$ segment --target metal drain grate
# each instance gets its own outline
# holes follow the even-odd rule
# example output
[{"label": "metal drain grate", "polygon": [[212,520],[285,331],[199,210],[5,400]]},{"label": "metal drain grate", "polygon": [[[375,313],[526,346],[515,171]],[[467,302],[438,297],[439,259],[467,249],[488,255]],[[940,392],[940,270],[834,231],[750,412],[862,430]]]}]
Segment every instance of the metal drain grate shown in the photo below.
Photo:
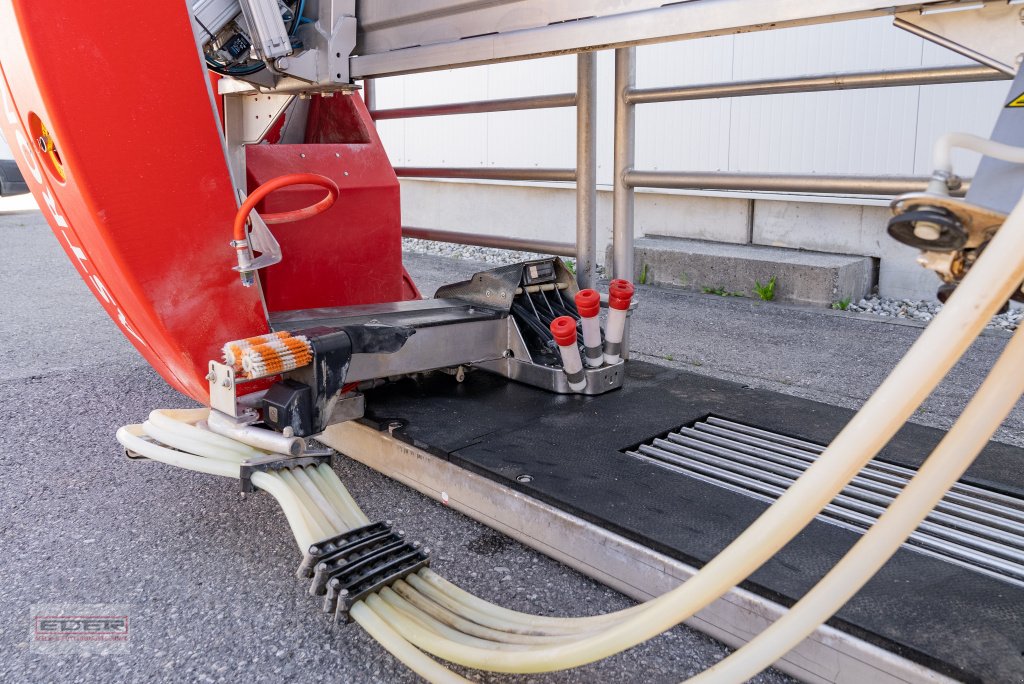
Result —
[{"label": "metal drain grate", "polygon": [[[624,453],[631,456],[735,492],[773,503],[824,450],[824,446],[711,416],[689,428],[684,428]],[[998,493],[960,482],[954,486],[903,546],[1018,585],[1024,586],[1024,499]],[[916,469],[871,461],[818,516],[820,520],[862,533],[871,526],[914,474]]]}]

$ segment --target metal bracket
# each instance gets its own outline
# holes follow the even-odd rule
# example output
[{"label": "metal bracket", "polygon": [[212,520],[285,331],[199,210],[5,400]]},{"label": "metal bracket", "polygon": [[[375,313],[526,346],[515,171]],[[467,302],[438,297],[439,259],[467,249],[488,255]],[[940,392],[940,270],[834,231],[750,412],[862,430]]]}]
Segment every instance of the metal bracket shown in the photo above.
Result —
[{"label": "metal bracket", "polygon": [[1015,75],[1024,55],[1024,9],[1016,4],[989,2],[983,4],[965,3],[959,6],[955,3],[942,4],[897,14],[894,19],[895,26],[958,53],[1011,75]]},{"label": "metal bracket", "polygon": [[238,410],[234,368],[212,360],[209,363],[209,372],[207,376],[209,383],[211,408],[235,418],[239,417]]},{"label": "metal bracket", "polygon": [[323,464],[332,465],[334,450],[326,449],[322,451],[314,452],[306,451],[302,457],[295,457],[273,454],[247,459],[241,462],[239,470],[240,488],[243,494],[252,493],[255,489],[251,480],[253,474],[259,472],[273,472]]},{"label": "metal bracket", "polygon": [[419,543],[405,541],[403,532],[393,530],[390,522],[377,522],[341,534],[314,544],[307,551],[297,571],[298,578],[312,578],[309,593],[314,596],[324,596],[324,611],[335,615],[335,621],[342,617],[349,623],[348,612],[352,605],[370,594],[428,566],[430,562],[430,550],[421,548]]}]

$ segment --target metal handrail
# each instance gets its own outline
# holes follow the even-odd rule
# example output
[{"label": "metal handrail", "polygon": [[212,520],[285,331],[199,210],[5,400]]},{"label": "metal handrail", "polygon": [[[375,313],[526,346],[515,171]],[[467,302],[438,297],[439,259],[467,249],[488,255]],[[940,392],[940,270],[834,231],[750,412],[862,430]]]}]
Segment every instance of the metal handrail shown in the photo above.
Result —
[{"label": "metal handrail", "polygon": [[840,73],[745,81],[704,84],[700,85],[627,90],[624,96],[627,104],[642,104],[775,94],[831,91],[857,89],[1003,80],[1011,78],[1007,74],[983,65],[917,68],[893,70]]},{"label": "metal handrail", "polygon": [[399,177],[416,178],[446,178],[488,180],[552,182],[574,182],[576,178],[576,169],[511,168],[507,167],[394,167],[395,172]]},{"label": "metal handrail", "polygon": [[500,249],[533,252],[568,257],[577,257],[577,248],[575,244],[506,236],[459,232],[407,226],[402,226],[402,233],[403,237]]},{"label": "metal handrail", "polygon": [[[931,177],[923,176],[870,176],[814,174],[776,174],[629,170],[624,173],[624,184],[630,188],[650,188],[760,192],[776,192],[861,195],[897,195],[925,190]],[[956,194],[963,195],[969,186],[969,180],[965,180]]]},{"label": "metal handrail", "polygon": [[480,113],[571,107],[576,106],[577,98],[576,93],[563,93],[550,95],[463,102],[434,105],[372,110],[371,115],[374,121],[394,119]]}]

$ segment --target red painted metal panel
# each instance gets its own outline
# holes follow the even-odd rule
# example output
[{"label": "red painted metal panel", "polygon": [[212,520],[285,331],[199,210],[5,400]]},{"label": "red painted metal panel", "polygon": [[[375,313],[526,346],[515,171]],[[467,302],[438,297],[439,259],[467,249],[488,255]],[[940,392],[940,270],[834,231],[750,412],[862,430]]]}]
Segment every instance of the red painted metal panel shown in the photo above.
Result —
[{"label": "red painted metal panel", "polygon": [[[313,218],[297,222],[270,226],[282,247],[283,262],[260,271],[269,311],[277,311],[385,302],[418,297],[415,287],[408,287],[401,259],[401,225],[399,183],[360,97],[339,95],[329,98],[314,97],[311,102],[305,145],[251,145],[246,151],[249,192],[274,176],[301,171],[319,173],[335,180],[341,193],[332,208]],[[324,195],[322,189],[305,186],[284,188],[268,197],[257,210],[261,212],[275,212],[312,204]]]},{"label": "red painted metal panel", "polygon": [[[64,0],[18,0],[0,4],[0,124],[36,197],[65,250],[110,315],[147,360],[170,384],[201,402],[207,399],[205,372],[208,359],[218,357],[221,342],[267,331],[267,321],[256,288],[243,288],[232,268],[234,253],[228,245],[232,219],[236,206],[205,70],[193,39],[186,3],[181,0],[151,0],[141,3],[68,2]],[[41,153],[34,143],[40,124],[50,131],[67,177],[64,182],[56,175],[52,155]],[[133,27],[159,31],[159,45],[148,53],[141,47],[150,44]]]}]

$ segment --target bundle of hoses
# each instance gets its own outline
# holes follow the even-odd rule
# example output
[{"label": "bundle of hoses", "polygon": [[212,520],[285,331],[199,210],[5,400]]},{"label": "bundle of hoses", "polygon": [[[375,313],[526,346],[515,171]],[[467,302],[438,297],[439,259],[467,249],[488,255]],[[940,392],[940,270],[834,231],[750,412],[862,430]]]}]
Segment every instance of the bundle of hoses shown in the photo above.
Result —
[{"label": "bundle of hoses", "polygon": [[[658,598],[623,611],[594,617],[564,618],[530,615],[507,610],[471,595],[426,569],[356,603],[349,614],[388,650],[427,680],[437,682],[467,682],[425,654],[468,667],[499,672],[528,673],[560,670],[586,664],[630,648],[682,622],[743,581],[806,526],[895,434],[956,362],[1024,278],[1024,205],[1021,201],[942,310],[875,393],[813,465],[739,537],[682,586]],[[885,513],[836,566],[782,618],[741,649],[695,679],[708,682],[741,682],[775,661],[814,630],[858,591],[899,547],[976,457],[1024,391],[1024,332],[1018,330],[960,418]],[[368,522],[332,469],[322,466],[253,475],[252,484],[280,501],[300,548]],[[128,448],[152,459],[216,475],[238,478],[238,462],[258,451],[202,429],[203,412],[155,411],[144,425],[121,428],[117,438]],[[167,447],[142,438],[143,433]]]}]

